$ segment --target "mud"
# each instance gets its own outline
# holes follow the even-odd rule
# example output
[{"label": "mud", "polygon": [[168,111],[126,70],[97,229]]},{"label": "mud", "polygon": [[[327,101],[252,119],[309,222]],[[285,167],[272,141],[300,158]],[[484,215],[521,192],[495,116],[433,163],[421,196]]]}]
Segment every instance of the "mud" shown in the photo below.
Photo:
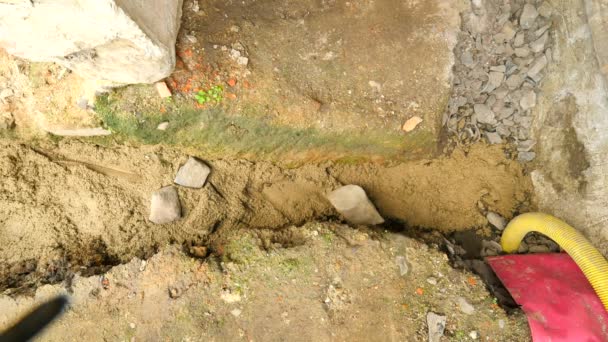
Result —
[{"label": "mud", "polygon": [[67,139],[52,145],[46,142],[35,145],[2,140],[0,144],[0,224],[5,228],[0,232],[1,289],[13,289],[18,292],[44,283],[65,280],[72,272],[97,273],[115,264],[127,262],[134,257],[147,258],[161,247],[173,243],[195,246],[210,246],[226,232],[235,229],[278,229],[315,220],[340,219],[323,195],[344,183],[361,184],[386,219],[411,227],[436,228],[447,232],[486,225],[483,210],[489,209],[509,218],[527,203],[531,184],[519,164],[507,159],[501,149],[472,149],[467,155],[463,152],[433,160],[391,165],[369,164],[348,165],[327,163],[291,169],[270,163],[239,160],[208,160],[213,170],[207,187],[199,190],[178,188],[184,212],[184,218],[173,224],[155,225],[148,221],[149,197],[154,190],[170,184],[177,169],[188,156],[175,150],[158,146],[138,147],[125,146],[105,147]]}]

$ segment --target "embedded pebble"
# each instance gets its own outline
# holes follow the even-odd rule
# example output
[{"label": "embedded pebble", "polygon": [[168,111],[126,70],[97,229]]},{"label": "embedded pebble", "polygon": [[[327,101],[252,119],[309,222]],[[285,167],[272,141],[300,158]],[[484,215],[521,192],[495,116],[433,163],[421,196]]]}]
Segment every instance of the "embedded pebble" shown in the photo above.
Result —
[{"label": "embedded pebble", "polygon": [[493,145],[494,144],[502,144],[503,142],[502,138],[501,138],[500,134],[492,132],[486,132],[485,134],[489,144]]},{"label": "embedded pebble", "polygon": [[193,188],[202,188],[204,185],[211,170],[205,163],[191,156],[186,163],[179,169],[175,177],[174,183],[183,186]]},{"label": "embedded pebble", "polygon": [[492,212],[491,211],[487,213],[486,217],[489,223],[496,228],[501,231],[504,230],[507,224],[506,220],[500,215],[498,213]]},{"label": "embedded pebble", "polygon": [[157,127],[157,130],[165,131],[168,127],[169,126],[169,122],[164,122],[160,123]]},{"label": "embedded pebble", "polygon": [[470,339],[476,340],[478,338],[478,334],[477,331],[471,331],[469,334],[469,336],[472,338]]},{"label": "embedded pebble", "polygon": [[158,190],[152,194],[149,220],[156,224],[163,224],[172,222],[179,219],[181,216],[181,207],[177,190],[172,186],[168,186]]},{"label": "embedded pebble", "polygon": [[465,298],[461,297],[457,297],[457,303],[459,307],[460,311],[468,315],[472,315],[475,311],[475,310],[474,306],[469,303]]},{"label": "embedded pebble", "polygon": [[528,89],[530,90],[525,91],[522,96],[520,102],[519,102],[521,107],[524,111],[532,108],[535,107],[536,103],[536,94],[533,89]]},{"label": "embedded pebble", "polygon": [[374,206],[368,198],[364,190],[360,187],[356,185],[346,185],[328,194],[327,197],[330,202],[339,213],[343,215],[346,220],[354,224],[371,225],[383,224],[384,220],[379,214]]},{"label": "embedded pebble", "polygon": [[447,321],[447,317],[433,313],[432,311],[427,314],[428,339],[429,342],[440,342],[443,336],[445,329]]},{"label": "embedded pebble", "polygon": [[400,275],[403,276],[407,275],[409,271],[409,266],[408,266],[406,258],[403,256],[396,256],[395,258],[395,262],[399,268]]},{"label": "embedded pebble", "polygon": [[545,32],[541,37],[531,43],[530,44],[530,48],[532,52],[537,53],[543,51],[547,43],[548,39],[548,32]]},{"label": "embedded pebble", "polygon": [[496,124],[496,121],[494,113],[492,111],[487,105],[483,104],[475,104],[474,107],[474,111],[476,115],[476,118],[478,122],[491,125]]},{"label": "embedded pebble", "polygon": [[529,162],[535,159],[536,155],[536,153],[534,152],[519,152],[518,155],[518,160],[522,162]]},{"label": "embedded pebble", "polygon": [[529,4],[525,4],[522,13],[520,17],[520,24],[522,28],[526,29],[530,29],[534,23],[537,18],[539,14],[537,10],[533,5]]}]

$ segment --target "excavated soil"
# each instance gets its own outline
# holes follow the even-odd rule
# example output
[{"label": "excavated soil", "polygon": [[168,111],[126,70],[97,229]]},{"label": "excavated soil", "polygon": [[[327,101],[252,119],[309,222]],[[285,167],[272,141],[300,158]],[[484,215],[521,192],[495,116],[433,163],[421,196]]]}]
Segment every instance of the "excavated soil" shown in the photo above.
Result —
[{"label": "excavated soil", "polygon": [[158,251],[159,247],[174,243],[190,246],[209,246],[215,253],[224,233],[236,229],[278,229],[311,221],[340,218],[323,195],[343,184],[359,184],[366,190],[382,215],[392,223],[412,229],[416,227],[438,229],[446,232],[486,226],[485,210],[492,210],[508,218],[529,206],[530,183],[520,164],[506,158],[501,148],[473,148],[467,153],[459,150],[450,157],[392,165],[368,164],[325,164],[286,168],[269,163],[240,160],[207,160],[213,171],[204,189],[178,188],[184,212],[182,219],[172,224],[154,225],[148,219],[150,194],[158,188],[171,184],[175,171],[189,157],[175,150],[161,147],[99,146],[66,139],[56,144],[46,143],[31,144],[0,140],[0,224],[5,228],[0,232],[1,289],[17,292],[33,288],[42,283],[53,283],[70,277],[71,273],[94,274],[135,257],[146,258]]}]

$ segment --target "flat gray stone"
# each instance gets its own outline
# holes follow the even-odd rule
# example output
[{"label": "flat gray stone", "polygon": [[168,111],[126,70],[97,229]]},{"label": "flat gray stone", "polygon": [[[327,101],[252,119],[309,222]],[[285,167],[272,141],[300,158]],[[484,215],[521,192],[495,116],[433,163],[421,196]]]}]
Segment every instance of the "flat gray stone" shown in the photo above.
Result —
[{"label": "flat gray stone", "polygon": [[191,188],[202,188],[204,185],[209,174],[210,174],[211,170],[208,165],[201,161],[191,156],[186,163],[179,169],[176,175],[174,182],[179,185]]},{"label": "flat gray stone", "polygon": [[532,52],[537,53],[543,51],[548,41],[549,36],[549,32],[545,32],[541,37],[531,43],[530,44],[530,48]]},{"label": "flat gray stone", "polygon": [[178,194],[177,189],[172,186],[168,186],[158,190],[152,194],[149,220],[156,224],[164,224],[172,222],[179,219],[181,216],[181,207]]},{"label": "flat gray stone", "polygon": [[513,46],[516,47],[521,47],[525,42],[525,33],[522,31],[521,31],[517,33],[513,41]]},{"label": "flat gray stone", "polygon": [[520,26],[525,29],[530,29],[533,25],[539,14],[537,10],[533,5],[529,4],[525,4],[522,13],[520,17]]},{"label": "flat gray stone", "polygon": [[521,162],[529,162],[533,161],[536,157],[536,153],[534,152],[519,152],[518,155],[518,160]]},{"label": "flat gray stone", "polygon": [[339,213],[343,215],[346,220],[354,224],[371,225],[383,224],[384,220],[379,214],[374,206],[368,198],[365,192],[360,186],[354,185],[346,185],[328,194],[327,197],[330,202]]},{"label": "flat gray stone", "polygon": [[447,317],[433,313],[432,311],[427,314],[428,338],[428,342],[440,342],[445,330],[446,325],[447,321]]},{"label": "flat gray stone", "polygon": [[507,224],[506,220],[500,215],[494,212],[488,212],[486,216],[486,217],[489,223],[497,229],[501,231],[504,230]]},{"label": "flat gray stone", "polygon": [[529,89],[524,91],[521,98],[519,104],[520,102],[521,109],[525,111],[532,108],[536,106],[536,94],[533,89]]},{"label": "flat gray stone", "polygon": [[493,91],[501,85],[504,79],[504,73],[499,72],[495,71],[491,71],[488,75],[488,83],[487,83],[485,91],[489,93]]},{"label": "flat gray stone", "polygon": [[506,82],[505,82],[508,88],[512,90],[516,89],[520,87],[524,81],[524,78],[518,74],[514,74],[507,78]]},{"label": "flat gray stone", "polygon": [[466,299],[462,297],[458,297],[456,301],[459,307],[460,311],[466,314],[467,315],[472,315],[475,311],[475,309]]},{"label": "flat gray stone", "polygon": [[487,105],[483,104],[475,104],[474,107],[474,111],[476,116],[476,120],[481,123],[492,125],[496,124],[495,114],[493,112]]},{"label": "flat gray stone", "polygon": [[547,66],[548,62],[546,57],[547,56],[543,55],[535,59],[535,60],[530,67],[530,68],[527,73],[528,76],[534,79],[538,76],[539,76],[543,69]]},{"label": "flat gray stone", "polygon": [[503,143],[503,141],[499,133],[490,132],[486,132],[486,136],[489,144],[499,144]]},{"label": "flat gray stone", "polygon": [[517,57],[521,57],[523,58],[529,56],[530,52],[530,49],[527,47],[520,47],[514,49],[514,52]]}]

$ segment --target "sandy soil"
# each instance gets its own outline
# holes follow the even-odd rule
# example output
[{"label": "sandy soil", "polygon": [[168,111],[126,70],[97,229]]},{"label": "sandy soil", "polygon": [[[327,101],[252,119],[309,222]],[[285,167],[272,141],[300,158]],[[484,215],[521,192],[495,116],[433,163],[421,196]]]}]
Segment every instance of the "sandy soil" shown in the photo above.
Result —
[{"label": "sandy soil", "polygon": [[441,229],[446,232],[487,226],[483,210],[491,210],[510,217],[529,204],[529,182],[518,163],[507,160],[500,149],[481,149],[432,160],[384,166],[379,164],[335,164],[309,165],[298,168],[285,168],[269,163],[238,160],[208,160],[213,170],[207,185],[201,190],[178,188],[184,211],[183,218],[175,223],[159,226],[147,221],[150,195],[156,189],[171,184],[174,174],[188,156],[174,150],[161,147],[133,147],[121,145],[109,147],[88,144],[75,140],[65,140],[56,144],[42,142],[35,145],[5,140],[0,142],[0,172],[3,178],[0,188],[0,221],[4,228],[0,235],[2,288],[23,289],[38,283],[64,278],[59,270],[77,271],[81,267],[93,269],[152,255],[158,247],[174,242],[208,246],[225,231],[240,228],[278,229],[291,225],[301,225],[308,221],[339,217],[323,195],[343,184],[359,184],[367,191],[383,216],[399,226]]},{"label": "sandy soil", "polygon": [[[36,303],[54,294],[65,293],[71,297],[71,308],[39,339],[47,341],[241,341],[424,341],[428,339],[426,315],[431,312],[448,316],[444,340],[467,341],[473,331],[481,341],[528,341],[529,334],[525,318],[520,312],[508,317],[495,304],[477,277],[451,268],[445,255],[414,240],[380,230],[357,229],[333,223],[310,223],[300,228],[289,228],[290,241],[300,241],[288,249],[267,231],[233,230],[230,242],[224,246],[222,255],[202,261],[185,256],[179,248],[169,247],[146,261],[135,259],[100,276],[74,277],[68,285],[47,285],[38,289],[34,298],[0,296],[0,328],[5,326]],[[468,314],[459,309],[459,298],[466,300],[473,308]],[[404,256],[408,270],[404,275],[396,260]]]}]

